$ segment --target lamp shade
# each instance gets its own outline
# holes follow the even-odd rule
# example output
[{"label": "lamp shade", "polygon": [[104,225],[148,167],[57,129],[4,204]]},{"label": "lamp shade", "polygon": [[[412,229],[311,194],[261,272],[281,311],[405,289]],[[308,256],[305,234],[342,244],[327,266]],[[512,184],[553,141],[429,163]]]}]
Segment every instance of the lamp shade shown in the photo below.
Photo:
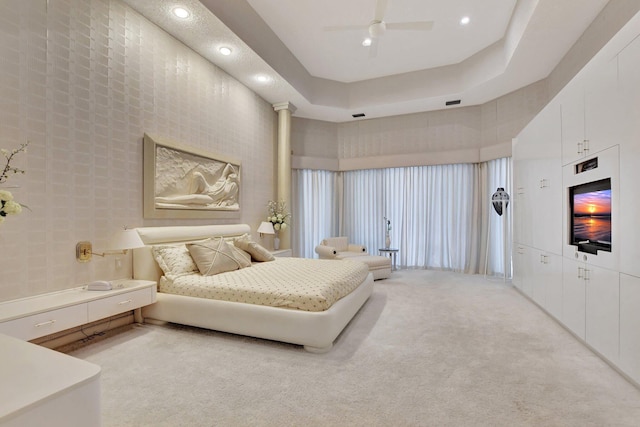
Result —
[{"label": "lamp shade", "polygon": [[272,223],[270,222],[261,222],[261,223],[257,231],[261,234],[275,234],[275,231]]},{"label": "lamp shade", "polygon": [[117,231],[111,240],[109,249],[114,250],[124,250],[142,247],[144,246],[144,244],[140,237],[138,233],[135,229],[125,229],[127,228]]}]

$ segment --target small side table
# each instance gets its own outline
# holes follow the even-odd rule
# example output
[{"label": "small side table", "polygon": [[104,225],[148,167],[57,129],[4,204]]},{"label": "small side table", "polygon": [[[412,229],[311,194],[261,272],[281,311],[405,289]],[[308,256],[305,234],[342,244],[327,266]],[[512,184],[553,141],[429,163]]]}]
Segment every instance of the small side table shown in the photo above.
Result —
[{"label": "small side table", "polygon": [[281,249],[277,250],[274,250],[270,251],[274,257],[292,257],[292,249]]},{"label": "small side table", "polygon": [[379,254],[383,256],[387,256],[391,257],[392,261],[393,270],[396,270],[397,259],[397,255],[399,251],[399,249],[387,248],[380,248],[379,250]]}]

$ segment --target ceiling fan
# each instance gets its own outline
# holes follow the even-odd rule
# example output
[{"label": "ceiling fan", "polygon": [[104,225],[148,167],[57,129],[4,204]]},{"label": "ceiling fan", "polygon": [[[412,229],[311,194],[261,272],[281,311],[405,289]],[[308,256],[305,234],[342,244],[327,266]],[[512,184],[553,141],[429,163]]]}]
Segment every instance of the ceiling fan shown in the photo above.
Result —
[{"label": "ceiling fan", "polygon": [[387,8],[388,0],[377,0],[374,15],[374,19],[367,25],[356,25],[336,26],[324,27],[325,31],[360,30],[367,29],[370,39],[370,57],[375,57],[377,53],[377,47],[379,38],[388,30],[392,31],[397,30],[428,31],[432,29],[434,24],[433,21],[402,22],[398,23],[388,23],[383,19]]}]

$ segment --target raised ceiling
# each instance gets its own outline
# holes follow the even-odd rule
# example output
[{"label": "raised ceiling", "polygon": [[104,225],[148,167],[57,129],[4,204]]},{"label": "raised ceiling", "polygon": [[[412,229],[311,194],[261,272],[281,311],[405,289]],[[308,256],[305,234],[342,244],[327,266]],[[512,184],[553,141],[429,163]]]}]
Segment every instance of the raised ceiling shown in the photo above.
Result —
[{"label": "raised ceiling", "polygon": [[[364,113],[369,118],[412,113],[445,108],[445,101],[460,99],[460,106],[481,104],[546,77],[554,68],[606,4],[605,0],[308,0],[123,0],[149,19],[242,82],[272,104],[289,100],[297,107],[296,116],[336,122],[354,120],[351,114]],[[368,33],[367,27],[375,16],[377,6],[386,24],[432,20],[433,26],[430,31],[406,30],[388,30],[374,41],[374,48],[361,46]],[[177,19],[171,11],[180,5],[192,13],[187,19]],[[222,56],[217,49],[224,45],[232,49],[232,55]],[[466,15],[471,21],[461,26],[460,19]],[[343,26],[357,26],[352,29],[334,29]],[[257,75],[265,76],[267,81],[258,81]]]}]

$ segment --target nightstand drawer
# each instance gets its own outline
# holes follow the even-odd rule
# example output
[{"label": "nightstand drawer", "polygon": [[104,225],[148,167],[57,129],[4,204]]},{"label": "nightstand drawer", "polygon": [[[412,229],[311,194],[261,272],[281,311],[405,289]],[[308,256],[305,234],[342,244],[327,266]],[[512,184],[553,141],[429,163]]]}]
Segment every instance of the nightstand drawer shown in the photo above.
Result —
[{"label": "nightstand drawer", "polygon": [[88,302],[88,321],[90,322],[131,310],[153,303],[153,289],[149,287],[140,290],[118,294],[113,296]]},{"label": "nightstand drawer", "polygon": [[30,340],[57,332],[65,330],[87,322],[87,304],[78,304],[75,305],[24,317],[0,323],[0,333],[24,340]]}]

